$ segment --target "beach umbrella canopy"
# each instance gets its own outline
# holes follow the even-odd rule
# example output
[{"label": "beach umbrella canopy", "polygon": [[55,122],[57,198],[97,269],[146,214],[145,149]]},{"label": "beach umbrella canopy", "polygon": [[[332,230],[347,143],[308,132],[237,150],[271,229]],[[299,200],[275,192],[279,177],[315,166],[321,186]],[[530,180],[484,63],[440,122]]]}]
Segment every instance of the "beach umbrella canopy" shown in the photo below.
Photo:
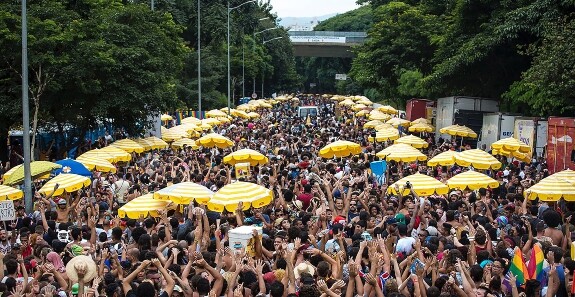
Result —
[{"label": "beach umbrella canopy", "polygon": [[383,106],[379,107],[376,109],[384,113],[391,114],[396,114],[398,113],[397,109],[394,108],[388,105]]},{"label": "beach umbrella canopy", "polygon": [[125,151],[129,153],[135,152],[137,153],[141,153],[145,151],[144,147],[141,146],[141,145],[134,141],[129,139],[122,139],[114,142],[110,145],[116,147]]},{"label": "beach umbrella canopy", "polygon": [[92,172],[83,164],[82,163],[72,159],[64,159],[62,160],[57,161],[54,163],[61,165],[62,167],[55,170],[54,169],[54,174],[57,175],[64,173],[68,174],[71,173],[83,176],[90,177],[92,176]]},{"label": "beach umbrella canopy", "polygon": [[[241,117],[239,118],[247,119],[251,118],[251,116],[243,110],[237,110],[234,112],[232,112],[232,115],[236,117]],[[258,114],[254,112],[250,114]],[[259,114],[258,115],[259,117]]]},{"label": "beach umbrella canopy", "polygon": [[211,110],[206,113],[206,117],[211,118],[220,117],[224,117],[228,115],[224,112],[220,110],[214,109],[215,110]]},{"label": "beach umbrella canopy", "polygon": [[131,157],[130,153],[116,147],[111,146],[107,146],[99,150],[105,152],[112,155],[116,158],[117,162],[126,162],[130,161],[132,157]]},{"label": "beach umbrella canopy", "polygon": [[213,192],[206,187],[202,185],[196,183],[190,182],[181,182],[183,183],[174,184],[170,186],[160,190],[154,193],[154,199],[163,200],[169,200],[177,204],[182,204],[186,205],[193,201],[195,201],[201,204],[205,204],[213,197]]},{"label": "beach umbrella canopy", "polygon": [[358,111],[355,115],[358,117],[365,117],[370,113],[366,110],[362,110]]},{"label": "beach umbrella canopy", "polygon": [[1,185],[0,186],[0,200],[15,200],[23,198],[23,191],[9,186]]},{"label": "beach umbrella canopy", "polygon": [[388,161],[406,162],[425,161],[427,158],[427,156],[423,154],[418,150],[407,144],[400,143],[394,144],[384,149],[375,155],[383,159],[384,157]]},{"label": "beach umbrella canopy", "polygon": [[182,125],[183,124],[195,124],[197,125],[201,123],[201,120],[197,118],[193,117],[188,117],[181,120]]},{"label": "beach umbrella canopy", "polygon": [[168,147],[168,144],[163,140],[159,138],[154,136],[151,136],[143,139],[152,144],[152,148],[155,149],[164,149]]},{"label": "beach umbrella canopy", "polygon": [[428,126],[429,122],[427,119],[423,118],[419,118],[410,122],[411,125],[420,124],[427,124]]},{"label": "beach umbrella canopy", "polygon": [[239,202],[243,202],[243,209],[246,210],[251,207],[258,208],[268,205],[273,199],[273,192],[266,188],[256,184],[245,182],[234,182],[236,183],[229,184],[223,187],[214,194],[212,198],[207,204],[208,209],[217,212],[222,212],[224,209],[233,213],[237,208]]},{"label": "beach umbrella canopy", "polygon": [[477,134],[471,129],[465,126],[455,125],[450,125],[452,126],[445,127],[440,129],[440,133],[444,134],[448,134],[454,136],[458,136],[472,138],[477,138]]},{"label": "beach umbrella canopy", "polygon": [[455,156],[456,164],[463,166],[471,166],[477,169],[485,170],[490,169],[499,169],[502,164],[494,157],[488,153],[479,149],[472,149],[470,150],[466,150],[461,152]]},{"label": "beach umbrella canopy", "polygon": [[346,99],[343,101],[339,102],[339,105],[347,106],[351,106],[355,105],[355,102],[350,99]]},{"label": "beach umbrella canopy", "polygon": [[[44,161],[34,161],[30,163],[30,170],[32,179],[36,179],[40,177],[48,174],[54,170],[61,168],[62,166],[58,164],[52,162]],[[3,175],[5,185],[14,185],[22,183],[24,180],[24,169],[23,165],[19,165],[14,167],[8,171]]]},{"label": "beach umbrella canopy", "polygon": [[258,118],[261,116],[258,113],[254,112],[250,112],[246,114],[249,116],[248,117],[252,119]]},{"label": "beach umbrella canopy", "polygon": [[512,137],[508,137],[497,141],[492,144],[491,145],[492,150],[493,149],[505,151],[512,151],[510,152],[518,151],[522,153],[530,153],[531,149],[528,145],[517,139]]},{"label": "beach umbrella canopy", "polygon": [[417,124],[412,124],[408,129],[409,132],[414,132],[418,133],[425,132],[429,133],[434,131],[435,129],[434,127],[428,124],[424,123],[415,123]]},{"label": "beach umbrella canopy", "polygon": [[167,114],[162,114],[161,117],[161,121],[168,121],[173,120],[173,117]]},{"label": "beach umbrella canopy", "polygon": [[379,120],[373,120],[366,122],[363,126],[364,129],[374,128],[378,126],[383,124],[384,123]]},{"label": "beach umbrella canopy", "polygon": [[220,125],[221,123],[220,121],[215,118],[205,118],[207,119],[203,119],[202,122],[203,124],[207,124],[211,126]]},{"label": "beach umbrella canopy", "polygon": [[199,148],[199,147],[194,140],[192,140],[187,138],[183,138],[178,140],[177,140],[171,144],[172,147],[177,148],[182,148],[185,146],[190,147],[194,150],[200,149]]},{"label": "beach umbrella canopy", "polygon": [[[78,160],[86,158],[104,160],[110,163],[114,163],[119,161],[115,156],[107,152],[103,151],[99,149],[94,149],[89,151],[88,151],[76,158]],[[82,164],[86,165],[85,163]]]},{"label": "beach umbrella canopy", "polygon": [[176,205],[170,201],[164,200],[158,200],[153,198],[153,193],[149,193],[142,196],[136,198],[130,201],[123,206],[118,210],[118,215],[121,219],[127,217],[133,219],[138,219],[141,217],[147,217],[148,215],[152,217],[159,217],[158,210],[168,210],[175,209]]},{"label": "beach umbrella canopy", "polygon": [[379,112],[380,111],[374,112],[372,111],[369,116],[368,118],[371,120],[387,121],[392,117],[388,114],[386,114]]},{"label": "beach umbrella canopy", "polygon": [[[90,178],[82,176],[75,174],[61,174],[49,180],[38,192],[42,194],[48,195],[53,193],[53,196],[57,196],[61,195],[65,192],[70,193],[77,191],[85,187],[90,186],[91,182]],[[58,184],[58,188],[54,191],[56,184]]]},{"label": "beach umbrella canopy", "polygon": [[361,153],[361,146],[356,143],[348,141],[339,140],[329,144],[323,147],[319,152],[319,156],[327,159],[337,157],[346,157],[352,155],[356,155]]},{"label": "beach umbrella canopy", "polygon": [[450,150],[443,152],[435,156],[427,162],[428,167],[429,166],[438,166],[436,165],[445,166],[451,166],[455,164],[455,156],[459,154],[458,152]]},{"label": "beach umbrella canopy", "polygon": [[203,136],[196,140],[196,144],[204,147],[213,148],[211,147],[225,148],[233,146],[233,141],[226,137],[216,133],[211,133],[204,136]]},{"label": "beach umbrella canopy", "polygon": [[467,171],[462,173],[461,173],[454,176],[447,181],[448,187],[452,189],[458,189],[465,190],[463,189],[477,190],[480,188],[495,188],[499,187],[499,182],[496,180],[482,173],[474,171]]},{"label": "beach umbrella canopy", "polygon": [[377,131],[388,130],[395,130],[399,132],[397,128],[385,123],[383,123],[373,128]]},{"label": "beach umbrella canopy", "polygon": [[171,130],[167,130],[167,131],[162,132],[162,140],[164,140],[166,142],[172,142],[179,139],[183,138],[188,137],[187,133],[184,131]]},{"label": "beach umbrella canopy", "polygon": [[407,126],[411,123],[410,122],[404,119],[398,118],[397,117],[389,119],[386,123],[391,125],[397,128],[399,126]]},{"label": "beach umbrella canopy", "polygon": [[251,166],[263,165],[269,162],[268,158],[259,152],[251,149],[242,149],[231,153],[224,157],[223,162],[226,164],[235,165],[238,163],[250,163]]},{"label": "beach umbrella canopy", "polygon": [[568,169],[561,171],[554,174],[552,175],[563,179],[564,179],[575,184],[575,171]]},{"label": "beach umbrella canopy", "polygon": [[367,108],[368,107],[364,104],[359,103],[361,104],[356,104],[352,106],[352,110],[357,111]]},{"label": "beach umbrella canopy", "polygon": [[415,193],[421,196],[429,196],[435,194],[442,195],[447,194],[449,190],[448,186],[442,183],[436,179],[427,175],[416,173],[417,174],[410,175],[399,180],[387,188],[388,193],[398,194],[396,188],[396,184],[403,195],[409,195],[410,189],[406,187],[408,181],[415,192]]},{"label": "beach umbrella canopy", "polygon": [[138,139],[133,140],[145,149],[143,150],[145,151],[150,151],[154,149],[153,147],[153,143],[145,139],[140,138]]},{"label": "beach umbrella canopy", "polygon": [[104,159],[100,159],[100,158],[83,155],[77,158],[76,161],[83,164],[88,169],[93,171],[106,172],[116,173],[116,167],[110,162]]},{"label": "beach umbrella canopy", "polygon": [[407,135],[395,140],[395,143],[402,143],[407,144],[415,148],[424,148],[428,147],[428,143],[424,140],[416,136],[412,135]]},{"label": "beach umbrella canopy", "polygon": [[524,196],[529,199],[533,200],[537,198],[542,201],[557,201],[563,197],[566,201],[575,201],[575,184],[563,176],[557,176],[554,174],[543,179],[536,184],[529,188],[524,190]]},{"label": "beach umbrella canopy", "polygon": [[369,142],[374,142],[374,140],[377,142],[382,142],[390,140],[395,140],[399,138],[399,133],[397,129],[393,128],[389,129],[379,130],[376,133],[375,139],[371,136],[367,137]]}]

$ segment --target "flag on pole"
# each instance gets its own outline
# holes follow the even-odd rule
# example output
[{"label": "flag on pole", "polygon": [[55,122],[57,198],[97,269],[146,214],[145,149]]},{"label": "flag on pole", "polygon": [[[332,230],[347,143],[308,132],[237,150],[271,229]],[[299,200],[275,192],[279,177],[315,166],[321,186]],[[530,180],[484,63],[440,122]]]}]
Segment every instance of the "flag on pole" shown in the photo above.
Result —
[{"label": "flag on pole", "polygon": [[523,285],[526,281],[530,279],[526,265],[520,248],[515,247],[514,254],[509,270],[516,278],[517,287]]},{"label": "flag on pole", "polygon": [[544,274],[543,271],[544,255],[542,250],[539,244],[535,244],[532,249],[530,259],[527,268],[529,275],[529,279],[536,279],[541,282],[543,279]]}]

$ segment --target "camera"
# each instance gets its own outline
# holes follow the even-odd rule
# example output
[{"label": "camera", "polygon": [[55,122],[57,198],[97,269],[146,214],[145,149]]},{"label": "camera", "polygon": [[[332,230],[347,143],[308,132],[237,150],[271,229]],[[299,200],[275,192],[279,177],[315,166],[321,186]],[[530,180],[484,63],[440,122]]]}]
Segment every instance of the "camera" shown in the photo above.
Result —
[{"label": "camera", "polygon": [[405,188],[410,189],[411,189],[411,184],[408,180],[405,185]]}]

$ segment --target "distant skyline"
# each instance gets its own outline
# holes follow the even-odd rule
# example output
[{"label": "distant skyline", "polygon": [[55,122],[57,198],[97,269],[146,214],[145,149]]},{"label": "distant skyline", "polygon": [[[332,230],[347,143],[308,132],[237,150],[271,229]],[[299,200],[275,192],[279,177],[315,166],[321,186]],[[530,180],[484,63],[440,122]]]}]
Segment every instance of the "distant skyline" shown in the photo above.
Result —
[{"label": "distant skyline", "polygon": [[340,14],[360,7],[356,4],[356,0],[271,0],[270,2],[273,7],[273,12],[276,12],[280,18],[293,17],[310,17],[321,16],[331,14]]}]

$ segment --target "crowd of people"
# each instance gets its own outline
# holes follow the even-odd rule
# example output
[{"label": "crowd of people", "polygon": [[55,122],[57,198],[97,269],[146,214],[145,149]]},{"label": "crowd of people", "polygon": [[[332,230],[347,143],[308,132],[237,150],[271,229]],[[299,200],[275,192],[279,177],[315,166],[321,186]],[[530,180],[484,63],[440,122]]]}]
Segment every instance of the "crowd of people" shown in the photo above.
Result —
[{"label": "crowd of people", "polygon": [[[34,213],[26,213],[20,201],[15,200],[16,220],[5,224],[0,233],[1,296],[87,296],[130,297],[269,296],[273,297],[352,296],[482,297],[489,296],[570,296],[575,263],[569,254],[575,220],[575,205],[569,202],[551,203],[525,199],[523,192],[548,175],[543,159],[527,164],[501,158],[502,169],[485,172],[500,182],[499,188],[453,190],[446,195],[419,196],[410,185],[395,185],[396,196],[387,189],[400,178],[419,172],[443,182],[452,176],[471,169],[459,166],[426,167],[424,162],[408,164],[389,161],[386,181],[377,180],[370,170],[370,163],[380,159],[374,154],[390,144],[368,142],[372,130],[363,129],[364,119],[354,117],[352,110],[340,109],[328,98],[302,97],[300,104],[318,105],[318,115],[309,119],[299,118],[292,103],[280,103],[270,110],[262,110],[258,120],[237,119],[213,129],[236,142],[230,149],[190,148],[157,150],[133,156],[132,161],[119,167],[117,174],[94,173],[91,186],[74,193],[55,197],[34,194]],[[234,212],[216,213],[197,203],[158,211],[158,217],[120,218],[117,210],[132,199],[184,181],[195,182],[215,191],[237,180],[257,183],[273,191],[274,199],[268,206],[242,211],[242,205]],[[542,277],[518,282],[517,277],[527,278],[509,271],[516,247],[528,256],[536,244],[544,253]],[[226,154],[241,148],[251,148],[269,156],[269,164],[254,167],[247,177],[237,177],[232,167],[222,163]],[[323,159],[318,154],[320,148],[336,140],[349,140],[361,144],[363,153],[345,158]],[[467,144],[448,139],[437,141],[430,135],[427,139],[430,146],[422,151],[430,157],[447,150],[466,150]],[[229,232],[241,226],[251,226],[255,230],[249,248],[230,245]]]}]

